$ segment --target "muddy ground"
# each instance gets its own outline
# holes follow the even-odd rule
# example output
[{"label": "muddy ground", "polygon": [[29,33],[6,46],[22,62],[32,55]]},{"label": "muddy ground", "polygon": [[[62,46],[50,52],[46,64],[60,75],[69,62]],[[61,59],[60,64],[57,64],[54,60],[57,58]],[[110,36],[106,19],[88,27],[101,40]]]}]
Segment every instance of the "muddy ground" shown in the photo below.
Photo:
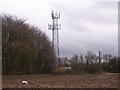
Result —
[{"label": "muddy ground", "polygon": [[[2,84],[3,88],[104,88],[102,87],[107,88],[117,88],[118,86],[118,74],[112,73],[107,73],[105,74],[90,74],[74,75],[58,75],[48,74],[32,75],[15,75],[3,76]],[[29,84],[22,84],[22,80],[24,79],[27,80]]]}]

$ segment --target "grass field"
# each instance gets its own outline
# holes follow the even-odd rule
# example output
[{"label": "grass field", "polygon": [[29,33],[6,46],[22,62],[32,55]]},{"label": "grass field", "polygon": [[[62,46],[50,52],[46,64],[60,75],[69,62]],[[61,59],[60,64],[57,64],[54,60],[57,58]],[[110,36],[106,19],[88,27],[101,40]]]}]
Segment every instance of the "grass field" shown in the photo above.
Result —
[{"label": "grass field", "polygon": [[[118,86],[118,74],[112,73],[107,73],[103,74],[90,74],[74,75],[58,75],[48,74],[32,75],[15,75],[3,76],[3,88],[104,88],[102,87],[107,88],[117,88]],[[22,80],[25,79],[27,80],[29,84],[22,84]]]}]

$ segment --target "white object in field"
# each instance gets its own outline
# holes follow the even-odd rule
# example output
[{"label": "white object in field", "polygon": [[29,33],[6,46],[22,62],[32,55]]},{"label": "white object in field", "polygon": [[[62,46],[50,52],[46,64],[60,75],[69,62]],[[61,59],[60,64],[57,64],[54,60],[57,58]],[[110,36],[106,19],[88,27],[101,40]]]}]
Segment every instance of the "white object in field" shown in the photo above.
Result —
[{"label": "white object in field", "polygon": [[23,79],[22,84],[28,84],[28,82],[24,80]]}]

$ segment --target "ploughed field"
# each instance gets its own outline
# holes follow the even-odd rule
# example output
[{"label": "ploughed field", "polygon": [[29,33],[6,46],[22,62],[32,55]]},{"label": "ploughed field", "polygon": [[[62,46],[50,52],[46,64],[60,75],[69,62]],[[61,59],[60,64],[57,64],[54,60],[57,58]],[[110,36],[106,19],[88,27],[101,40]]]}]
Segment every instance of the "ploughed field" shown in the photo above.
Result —
[{"label": "ploughed field", "polygon": [[[6,75],[1,78],[3,78],[2,83],[2,87],[5,88],[117,88],[118,86],[118,74],[112,73],[107,73],[103,74],[88,74],[72,75],[60,75],[48,74],[32,75]],[[22,80],[24,79],[28,81],[28,84],[22,84]]]}]

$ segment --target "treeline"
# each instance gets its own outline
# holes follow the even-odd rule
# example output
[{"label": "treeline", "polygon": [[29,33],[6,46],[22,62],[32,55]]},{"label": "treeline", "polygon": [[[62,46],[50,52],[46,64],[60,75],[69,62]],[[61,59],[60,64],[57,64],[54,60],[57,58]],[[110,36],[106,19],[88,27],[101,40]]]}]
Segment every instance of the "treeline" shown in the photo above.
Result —
[{"label": "treeline", "polygon": [[[56,61],[55,63],[56,56],[54,54],[54,49],[53,51],[52,45],[50,41],[46,35],[41,30],[34,26],[27,24],[25,20],[17,18],[17,17],[3,14],[2,17],[2,73],[3,75],[14,74],[34,74],[49,73],[53,73],[55,70]],[[88,73],[92,73],[109,72],[116,73],[120,72],[120,67],[119,69],[120,62],[120,58],[108,54],[104,55],[100,55],[98,56],[94,54],[90,51],[89,50],[85,56],[81,55],[79,55],[81,56],[75,55],[70,59],[65,58],[65,60],[60,59],[60,67],[72,67],[72,72],[74,73],[83,73],[81,72]],[[71,73],[71,71],[70,71],[69,70],[66,72]]]},{"label": "treeline", "polygon": [[52,73],[53,69],[54,69],[55,61],[54,51],[53,51],[51,42],[50,41],[46,35],[41,30],[34,26],[30,25],[25,22],[25,20],[17,18],[18,17],[3,14],[2,17],[2,74],[31,74],[48,73]]},{"label": "treeline", "polygon": [[98,52],[100,54],[98,55],[97,55],[93,53],[91,52],[93,51],[88,51],[86,55],[72,55],[74,56],[69,59],[67,59],[67,57],[63,60],[66,62],[62,63],[61,61],[61,66],[66,67],[72,67],[72,70],[67,70],[67,73],[79,73],[77,74],[82,73],[97,73],[106,72],[115,73],[119,73],[120,71],[120,66],[119,68],[120,62],[120,58],[116,56],[113,56],[109,54],[104,54],[104,55]]}]

